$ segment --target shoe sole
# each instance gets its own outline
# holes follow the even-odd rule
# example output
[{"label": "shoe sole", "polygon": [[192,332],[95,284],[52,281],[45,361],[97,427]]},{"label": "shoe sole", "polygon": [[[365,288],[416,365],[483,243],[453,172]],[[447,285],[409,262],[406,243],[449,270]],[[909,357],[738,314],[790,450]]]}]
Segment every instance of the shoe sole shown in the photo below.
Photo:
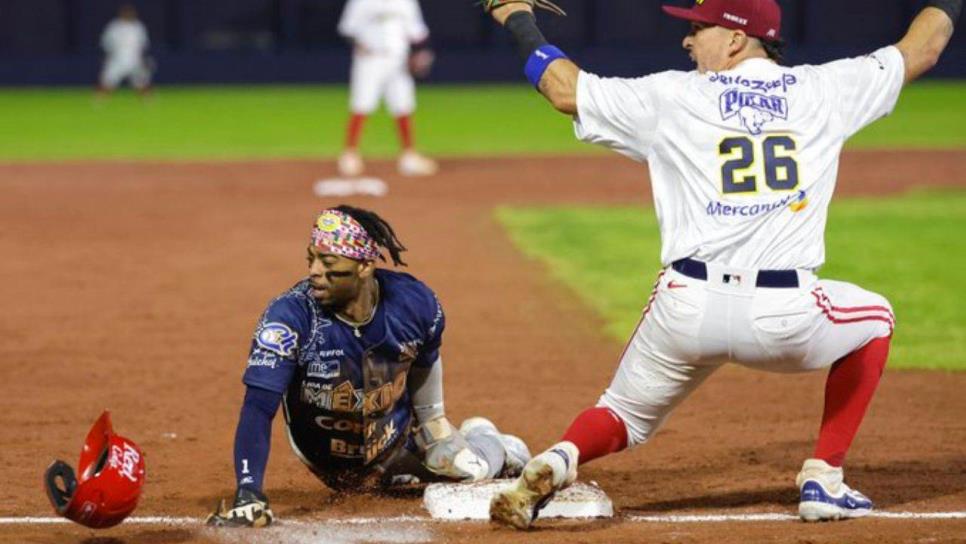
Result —
[{"label": "shoe sole", "polygon": [[541,463],[541,465],[530,470],[525,469],[521,479],[514,484],[512,488],[495,495],[491,501],[490,508],[490,518],[492,522],[521,530],[525,530],[529,528],[534,518],[534,508],[544,499],[553,493],[553,468],[549,464]]},{"label": "shoe sole", "polygon": [[862,509],[848,510],[828,503],[813,501],[808,501],[799,503],[799,515],[802,520],[806,522],[835,521],[859,518],[867,516],[871,511],[870,509]]}]

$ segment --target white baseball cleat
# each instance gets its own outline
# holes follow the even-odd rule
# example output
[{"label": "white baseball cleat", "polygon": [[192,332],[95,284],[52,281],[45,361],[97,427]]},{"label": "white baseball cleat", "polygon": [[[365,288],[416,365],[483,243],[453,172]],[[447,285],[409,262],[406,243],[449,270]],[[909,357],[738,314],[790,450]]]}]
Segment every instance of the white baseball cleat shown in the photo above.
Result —
[{"label": "white baseball cleat", "polygon": [[499,432],[494,423],[486,418],[480,417],[472,417],[463,421],[459,429],[461,434],[467,436],[472,432],[477,432],[491,434],[497,438],[503,447],[505,453],[505,457],[503,469],[498,476],[503,477],[515,477],[521,474],[525,465],[532,457],[530,452],[524,441],[517,436]]},{"label": "white baseball cleat", "polygon": [[406,150],[400,156],[397,165],[398,170],[401,175],[408,176],[429,176],[438,173],[438,164],[433,160],[428,158],[413,150]]},{"label": "white baseball cleat", "polygon": [[796,478],[796,483],[800,490],[799,514],[802,520],[807,522],[840,520],[867,516],[873,509],[872,501],[858,491],[851,489],[845,482],[842,467],[833,467],[819,459],[807,459],[804,463],[801,471]]},{"label": "white baseball cleat", "polygon": [[345,150],[340,156],[337,164],[340,175],[347,177],[356,177],[362,174],[364,168],[364,164],[359,153],[353,150]]},{"label": "white baseball cleat", "polygon": [[492,522],[520,529],[528,529],[536,518],[539,512],[552,498],[555,493],[576,481],[579,451],[572,442],[565,441],[559,443],[532,459],[526,464],[520,477],[511,484],[509,488],[494,495],[490,504],[490,518]]}]

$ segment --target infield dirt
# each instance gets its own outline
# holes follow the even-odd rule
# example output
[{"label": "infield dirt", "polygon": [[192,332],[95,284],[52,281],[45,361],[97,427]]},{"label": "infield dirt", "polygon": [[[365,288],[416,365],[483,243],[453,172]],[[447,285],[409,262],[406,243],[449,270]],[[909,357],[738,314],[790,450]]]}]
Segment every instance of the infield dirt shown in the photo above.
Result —
[{"label": "infield dirt", "polygon": [[[232,441],[243,389],[241,382],[251,332],[266,303],[305,274],[304,251],[309,226],[319,208],[343,201],[311,197],[311,183],[334,172],[329,162],[0,165],[0,244],[3,311],[0,315],[0,466],[0,516],[52,516],[40,482],[45,467],[57,457],[74,465],[85,433],[102,408],[111,409],[118,432],[137,441],[146,453],[148,480],[137,515],[202,516],[233,491]],[[449,318],[444,343],[447,408],[452,420],[483,414],[539,451],[556,440],[578,410],[594,402],[612,376],[621,347],[603,335],[601,321],[538,264],[521,256],[492,217],[496,204],[575,203],[621,204],[650,202],[645,170],[626,159],[607,157],[443,161],[442,175],[420,180],[397,178],[386,163],[371,166],[391,184],[388,198],[356,197],[344,201],[376,210],[390,221],[410,249],[408,270],[437,290]],[[526,535],[472,523],[426,525],[411,540],[511,542],[966,542],[966,520],[916,521],[874,519],[819,525],[784,522],[676,524],[628,522],[622,515],[794,512],[798,497],[792,481],[816,434],[822,405],[824,374],[772,375],[731,367],[721,370],[683,404],[651,443],[582,467],[581,479],[599,481],[620,511],[615,520],[540,524]],[[888,371],[850,455],[846,477],[886,511],[966,511],[966,374]],[[265,489],[280,520],[423,515],[419,496],[338,496],[314,479],[290,451],[281,423],[277,421]],[[966,152],[851,152],[843,157],[838,196],[895,193],[914,185],[966,186]],[[0,542],[105,544],[245,541],[247,537],[223,537],[194,526],[166,527],[127,525],[96,533],[77,526],[0,525]],[[626,294],[646,303],[653,271],[623,270],[614,273],[641,275],[641,291]],[[385,541],[387,534],[360,530],[340,541]]]}]

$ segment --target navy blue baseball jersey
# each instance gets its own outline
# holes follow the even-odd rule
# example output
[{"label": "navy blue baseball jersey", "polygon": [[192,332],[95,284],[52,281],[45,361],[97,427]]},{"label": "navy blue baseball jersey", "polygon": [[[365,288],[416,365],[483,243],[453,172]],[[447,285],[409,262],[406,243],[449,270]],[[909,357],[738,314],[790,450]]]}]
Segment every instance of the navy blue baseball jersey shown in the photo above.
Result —
[{"label": "navy blue baseball jersey", "polygon": [[290,436],[298,454],[318,472],[338,473],[366,467],[380,460],[407,436],[413,418],[411,401],[407,389],[407,375],[412,365],[428,367],[437,362],[445,320],[443,311],[435,295],[427,286],[410,275],[377,268],[376,275],[380,295],[372,320],[367,324],[356,327],[339,319],[312,299],[309,282],[305,279],[271,302],[256,328],[243,381],[247,385],[281,394]]}]

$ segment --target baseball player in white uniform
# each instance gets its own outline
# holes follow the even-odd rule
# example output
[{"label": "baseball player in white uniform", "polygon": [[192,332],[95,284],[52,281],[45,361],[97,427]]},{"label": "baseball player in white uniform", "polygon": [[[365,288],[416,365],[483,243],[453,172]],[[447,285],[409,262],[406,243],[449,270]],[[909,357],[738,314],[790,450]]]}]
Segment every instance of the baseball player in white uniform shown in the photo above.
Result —
[{"label": "baseball player in white uniform", "polygon": [[809,521],[859,517],[869,513],[873,502],[844,483],[842,464],[873,395],[886,362],[895,319],[887,299],[850,283],[820,279],[815,274],[824,262],[824,226],[835,185],[840,151],[846,138],[892,111],[903,86],[933,67],[948,42],[963,0],[929,0],[901,41],[865,56],[811,66],[781,67],[780,9],[775,0],[698,0],[691,9],[665,6],[664,12],[693,24],[682,44],[698,68],[691,72],[668,71],[634,79],[604,78],[582,71],[542,37],[532,14],[534,0],[489,0],[484,7],[510,31],[526,63],[526,76],[556,109],[573,117],[576,136],[648,164],[662,240],[662,272],[613,379],[596,406],[579,414],[559,442],[533,459],[512,486],[492,499],[490,516],[495,522],[526,529],[553,493],[576,480],[578,464],[646,442],[681,401],[725,362],[773,372],[800,372],[828,368],[825,405],[816,448],[797,476],[800,518]]},{"label": "baseball player in white uniform", "polygon": [[110,93],[125,80],[129,80],[131,86],[143,94],[149,92],[152,72],[145,58],[145,53],[149,45],[148,34],[133,5],[125,4],[119,10],[118,16],[109,23],[102,34],[100,44],[106,56],[99,80],[99,92]]},{"label": "baseball player in white uniform", "polygon": [[380,100],[384,99],[389,112],[396,119],[402,151],[397,164],[400,174],[411,176],[432,175],[438,170],[437,164],[414,150],[412,116],[416,106],[413,72],[421,76],[428,72],[433,56],[428,47],[429,33],[417,0],[347,0],[338,28],[339,33],[351,41],[353,46],[353,55],[350,79],[350,111],[345,148],[338,162],[340,174],[354,177],[362,173],[364,164],[358,150],[358,146],[365,120],[379,106]]}]

